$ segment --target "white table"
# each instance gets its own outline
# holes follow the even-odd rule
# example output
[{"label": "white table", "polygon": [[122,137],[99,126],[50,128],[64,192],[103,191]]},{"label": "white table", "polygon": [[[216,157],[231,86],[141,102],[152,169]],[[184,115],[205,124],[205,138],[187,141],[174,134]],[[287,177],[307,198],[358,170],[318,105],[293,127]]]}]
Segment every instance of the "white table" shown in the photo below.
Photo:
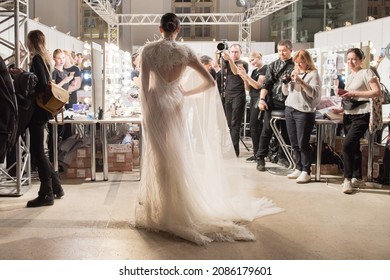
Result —
[{"label": "white table", "polygon": [[54,170],[58,172],[58,125],[71,124],[82,125],[86,126],[87,124],[90,128],[90,132],[91,160],[91,180],[94,181],[96,180],[96,147],[95,143],[96,129],[97,120],[90,119],[84,118],[86,119],[65,119],[63,122],[59,117],[58,123],[54,120],[50,120],[49,123],[53,125],[53,152]]}]

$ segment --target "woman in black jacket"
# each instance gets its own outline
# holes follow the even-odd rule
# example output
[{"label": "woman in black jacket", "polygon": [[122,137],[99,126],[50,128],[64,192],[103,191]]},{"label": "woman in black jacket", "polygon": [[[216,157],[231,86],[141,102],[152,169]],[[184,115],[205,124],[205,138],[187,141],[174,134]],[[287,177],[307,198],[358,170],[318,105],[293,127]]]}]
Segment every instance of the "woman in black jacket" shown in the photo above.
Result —
[{"label": "woman in black jacket", "polygon": [[37,94],[45,90],[50,80],[50,74],[47,69],[50,69],[50,58],[46,49],[45,35],[39,30],[33,30],[28,33],[27,40],[27,46],[32,56],[32,60],[29,72],[33,72],[37,76],[38,81],[35,87],[35,93],[31,96],[32,100],[32,104],[30,110],[21,117],[26,118],[21,122],[25,128],[29,128],[30,134],[30,151],[33,163],[37,166],[40,183],[40,188],[38,193],[38,197],[27,202],[27,207],[36,207],[54,205],[54,197],[60,198],[65,194],[61,186],[59,175],[56,173],[47,156],[44,148],[45,144],[44,135],[45,127],[51,116],[47,111],[39,107],[35,101]]}]

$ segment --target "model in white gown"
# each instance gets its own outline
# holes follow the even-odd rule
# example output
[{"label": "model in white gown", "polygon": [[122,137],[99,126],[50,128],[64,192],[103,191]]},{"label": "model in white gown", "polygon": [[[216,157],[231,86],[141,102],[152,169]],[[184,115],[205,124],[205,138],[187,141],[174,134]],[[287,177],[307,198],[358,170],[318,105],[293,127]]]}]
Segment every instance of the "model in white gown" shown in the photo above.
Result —
[{"label": "model in white gown", "polygon": [[[193,88],[201,82],[201,78],[196,71],[186,71],[189,63],[197,58],[193,51],[172,41],[162,39],[145,45],[141,55],[142,75],[148,73],[148,77],[141,77],[144,81],[141,97],[143,123],[142,166],[142,175],[136,211],[136,226],[155,231],[165,231],[201,245],[215,241],[254,240],[254,235],[242,224],[258,217],[281,211],[269,199],[252,197],[240,172],[240,168],[234,151],[217,88],[213,87],[201,93],[186,97],[183,96],[183,90]],[[168,71],[180,71],[180,77],[168,83],[164,77]]]}]

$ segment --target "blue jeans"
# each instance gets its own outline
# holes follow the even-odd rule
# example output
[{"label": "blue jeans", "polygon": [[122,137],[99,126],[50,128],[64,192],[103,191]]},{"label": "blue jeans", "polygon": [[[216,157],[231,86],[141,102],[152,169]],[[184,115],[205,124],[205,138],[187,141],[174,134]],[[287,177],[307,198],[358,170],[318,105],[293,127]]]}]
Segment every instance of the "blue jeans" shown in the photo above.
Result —
[{"label": "blue jeans", "polygon": [[[290,107],[285,107],[285,114],[287,129],[290,141],[293,151],[297,170],[308,172],[306,173],[310,175],[311,157],[310,136],[314,126],[315,122],[315,112],[302,112],[294,109]],[[322,141],[319,138],[318,141]]]}]

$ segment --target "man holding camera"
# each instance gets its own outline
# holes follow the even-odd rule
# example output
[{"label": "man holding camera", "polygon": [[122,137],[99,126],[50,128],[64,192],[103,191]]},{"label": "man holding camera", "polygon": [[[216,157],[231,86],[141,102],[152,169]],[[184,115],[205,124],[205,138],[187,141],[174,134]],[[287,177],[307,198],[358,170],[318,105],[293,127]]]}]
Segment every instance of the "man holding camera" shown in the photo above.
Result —
[{"label": "man holding camera", "polygon": [[[293,70],[295,65],[291,58],[292,48],[292,44],[290,40],[285,39],[280,41],[277,46],[277,48],[279,59],[269,64],[267,70],[265,80],[260,92],[259,109],[264,112],[263,126],[260,138],[259,147],[256,155],[257,163],[257,171],[265,171],[265,158],[268,154],[270,141],[272,136],[272,130],[270,126],[271,114],[272,110],[285,110],[285,103],[286,96],[283,95],[282,90],[282,85],[283,81],[287,83],[291,73]],[[287,130],[284,121],[281,128],[283,138],[288,142]],[[278,162],[281,162],[280,158],[285,158],[283,152],[279,147],[278,158]]]},{"label": "man holding camera", "polygon": [[226,50],[222,53],[224,61],[223,69],[226,69],[225,99],[225,103],[224,105],[226,117],[236,155],[239,156],[239,152],[240,130],[245,111],[246,103],[246,95],[244,82],[240,76],[238,68],[243,68],[247,74],[248,70],[248,63],[240,59],[242,52],[241,46],[238,44],[234,44],[230,46],[230,52]]}]

